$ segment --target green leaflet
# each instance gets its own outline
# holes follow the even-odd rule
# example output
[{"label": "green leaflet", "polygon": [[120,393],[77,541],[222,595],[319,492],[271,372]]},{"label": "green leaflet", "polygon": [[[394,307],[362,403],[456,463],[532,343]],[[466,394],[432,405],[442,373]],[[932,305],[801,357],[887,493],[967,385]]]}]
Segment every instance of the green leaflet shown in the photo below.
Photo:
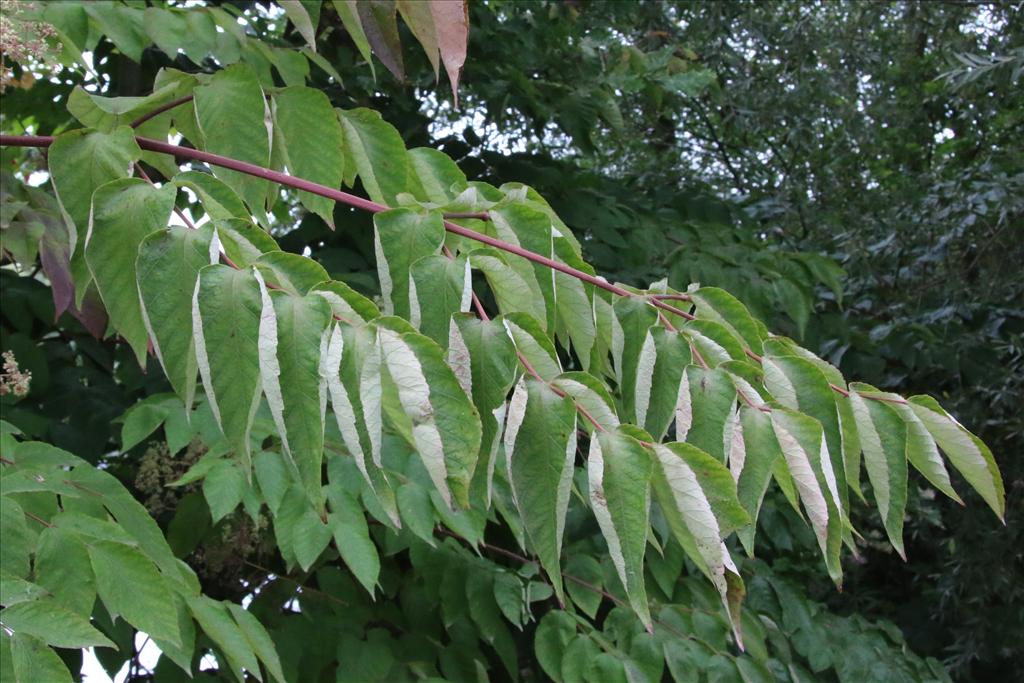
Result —
[{"label": "green leaflet", "polygon": [[0,496],[0,528],[4,541],[4,551],[0,556],[0,569],[17,578],[28,577],[30,569],[30,555],[34,548],[35,539],[27,527],[24,512],[19,504],[12,498],[8,496]]},{"label": "green leaflet", "polygon": [[285,453],[311,501],[318,509],[322,504],[321,480],[326,402],[326,378],[321,372],[328,346],[328,326],[331,320],[330,306],[323,298],[315,295],[299,296],[278,290],[268,291],[258,268],[254,271],[259,287],[262,306],[259,328],[258,352],[261,383]]},{"label": "green leaflet", "polygon": [[[0,657],[6,661],[0,665],[0,672],[7,673],[4,669],[9,661],[11,668],[9,672],[13,677],[13,683],[32,683],[43,681],[54,683],[71,683],[73,679],[62,659],[41,640],[26,633],[16,633],[10,640],[10,658]],[[5,632],[1,637],[5,644],[8,638]]]},{"label": "green leaflet", "polygon": [[576,278],[560,272],[555,272],[556,328],[564,346],[569,347],[563,340],[567,336],[570,341],[583,370],[590,370],[591,355],[596,341],[596,325],[591,295],[588,291],[589,287]]},{"label": "green leaflet", "polygon": [[461,256],[452,259],[436,254],[421,258],[412,263],[409,273],[410,323],[445,349],[448,345],[450,321],[454,313],[468,313],[471,303],[472,287],[471,272],[468,260]]},{"label": "green leaflet", "polygon": [[648,409],[650,404],[657,357],[657,346],[652,332],[657,328],[652,327],[648,329],[640,349],[636,365],[634,389],[634,400],[635,416],[637,424],[646,424]]},{"label": "green leaflet", "polygon": [[696,306],[698,316],[721,324],[743,341],[749,349],[758,354],[762,352],[763,338],[755,321],[745,306],[736,298],[724,290],[712,287],[703,287],[689,294]]},{"label": "green leaflet", "polygon": [[500,322],[495,320],[485,321],[469,315],[459,315],[451,317],[450,324],[447,361],[464,391],[471,396],[480,416],[482,426],[480,457],[473,478],[473,492],[484,492],[483,503],[489,508],[493,492],[493,474],[506,413],[506,398],[515,380],[518,366],[514,345]]},{"label": "green leaflet", "polygon": [[[340,188],[344,175],[344,140],[341,126],[328,98],[322,91],[302,86],[285,88],[273,95],[273,112],[276,135],[281,135],[285,164],[292,175],[333,188]],[[304,206],[321,217],[330,227],[334,227],[333,212],[334,202],[327,198],[301,191],[297,195]]]},{"label": "green leaflet", "polygon": [[[831,468],[839,482],[847,482],[843,452],[843,427],[838,406],[837,395],[831,388],[823,372],[812,361],[794,356],[773,355],[764,357],[762,364],[765,374],[765,387],[785,407],[799,411],[817,420],[824,430]],[[844,521],[848,519],[849,495],[847,486],[840,486],[838,490],[839,511]]]},{"label": "green leaflet", "polygon": [[316,285],[329,280],[329,276],[326,270],[316,261],[298,254],[277,250],[272,250],[261,255],[253,264],[260,272],[269,288],[282,290],[296,296],[304,296]]},{"label": "green leaflet", "polygon": [[[196,633],[195,624],[188,611],[184,596],[176,594],[173,603],[170,608],[174,610],[181,635],[182,644],[179,646],[165,640],[155,641],[162,653],[186,672],[191,670],[191,664],[196,645]],[[193,594],[198,588],[198,584],[188,591]]]},{"label": "green leaflet", "polygon": [[407,322],[393,318],[384,318],[378,321],[378,335],[384,363],[397,389],[402,409],[412,424],[412,433],[418,453],[435,486],[448,506],[468,507],[469,501],[469,486],[477,460],[481,438],[481,423],[475,407],[460,386],[456,377],[444,360],[443,352],[433,341],[408,329]]},{"label": "green leaflet", "polygon": [[679,329],[691,342],[694,351],[700,354],[711,368],[732,360],[747,361],[742,343],[736,335],[725,326],[712,320],[704,319],[696,319],[685,323]]},{"label": "green leaflet", "polygon": [[216,261],[218,255],[212,251],[214,230],[212,224],[208,223],[195,230],[179,227],[169,227],[152,233],[143,240],[139,247],[135,266],[138,290],[142,302],[141,312],[155,352],[171,385],[187,407],[191,407],[195,390],[197,367],[192,333],[192,299],[200,268]]},{"label": "green leaflet", "polygon": [[117,646],[91,625],[88,618],[71,611],[56,598],[49,596],[45,596],[36,600],[21,602],[7,607],[0,612],[0,618],[5,626],[18,634],[39,638],[47,644],[62,648],[113,647]]},{"label": "green leaflet", "polygon": [[[857,496],[864,500],[859,481],[861,448],[851,404],[847,401],[834,397],[838,409],[842,441],[842,449],[846,481]],[[841,388],[847,386],[843,376],[837,368],[787,338],[771,338],[764,343],[765,352],[774,356],[795,355],[814,364],[831,384]]]},{"label": "green leaflet", "polygon": [[228,609],[245,637],[250,647],[264,665],[272,677],[280,683],[285,683],[285,679],[277,652],[273,641],[260,621],[248,611],[233,603],[222,603],[227,605]]},{"label": "green leaflet", "polygon": [[381,359],[375,331],[369,328],[335,324],[330,333],[327,352],[322,370],[326,380],[336,421],[346,447],[369,486],[396,527],[402,527],[394,494],[381,466],[382,417],[381,412]]},{"label": "green leaflet", "polygon": [[906,427],[907,445],[906,453],[909,462],[943,493],[963,505],[962,500],[952,487],[947,470],[939,452],[935,441],[921,420],[906,401],[894,394],[880,392],[880,395],[889,400],[889,404],[901,417]]},{"label": "green leaflet", "polygon": [[572,615],[567,612],[556,610],[552,610],[545,615],[538,624],[534,641],[535,652],[537,659],[545,673],[553,680],[559,683],[563,680],[561,675],[563,654],[570,641],[575,637],[577,626],[576,622]]},{"label": "green leaflet", "polygon": [[[492,208],[489,212],[491,219],[490,224],[498,237],[504,241],[548,257],[554,258],[554,235],[549,217],[542,213],[522,204],[506,204]],[[545,266],[528,261],[520,257],[508,256],[507,260],[510,267],[517,272],[543,304],[545,315],[538,320],[545,322],[545,329],[553,332],[555,321],[555,271]]]},{"label": "green leaflet", "polygon": [[71,221],[69,225],[69,253],[72,257],[71,266],[76,293],[75,306],[81,307],[92,278],[84,259],[84,247],[88,228],[93,192],[103,184],[130,175],[132,165],[143,154],[135,141],[133,131],[125,125],[108,134],[87,129],[71,131],[58,136],[48,150],[48,165],[55,192],[62,208]]},{"label": "green leaflet", "polygon": [[333,5],[346,30],[355,44],[364,60],[369,66],[375,80],[375,71],[370,48],[356,10],[355,0],[332,0]]},{"label": "green leaflet", "polygon": [[397,205],[397,195],[408,190],[410,170],[404,143],[396,129],[384,121],[376,111],[360,108],[352,110],[336,110],[343,130],[346,158],[354,161],[354,166],[345,166],[345,183],[351,185],[356,175],[360,178],[367,193],[373,201],[392,207]]},{"label": "green leaflet", "polygon": [[46,595],[48,591],[40,585],[22,579],[14,578],[4,573],[0,573],[0,604],[7,606],[15,605],[21,602],[35,600]]},{"label": "green leaflet", "polygon": [[539,321],[545,319],[545,309],[543,300],[536,286],[535,279],[526,279],[517,271],[510,266],[508,261],[497,249],[481,248],[470,252],[469,256],[472,267],[484,273],[499,310],[504,316],[513,313],[524,313]]},{"label": "green leaflet", "polygon": [[385,315],[393,314],[407,319],[411,316],[410,293],[410,266],[420,259],[437,253],[444,241],[445,232],[441,215],[435,212],[424,213],[409,209],[395,209],[374,215],[375,236],[375,251]]},{"label": "green leaflet", "polygon": [[[289,48],[268,46],[262,43],[256,43],[255,46],[262,54],[277,70],[286,86],[293,87],[302,87],[309,77],[311,59],[305,56],[309,48],[305,48],[301,51]],[[261,83],[267,87],[273,87],[276,83],[269,81],[261,73]],[[275,156],[283,150],[272,151],[272,159],[281,159]],[[276,168],[279,163],[272,162]],[[278,145],[277,140],[273,144]]]},{"label": "green leaflet", "polygon": [[142,52],[148,43],[144,23],[144,13],[141,9],[115,6],[111,3],[91,3],[85,7],[86,11],[99,27],[102,33],[108,36],[118,49],[135,62],[140,61]]},{"label": "green leaflet", "polygon": [[225,219],[214,221],[217,235],[225,254],[236,267],[245,268],[257,262],[263,255],[280,250],[276,242],[265,232],[247,219]]},{"label": "green leaflet", "polygon": [[1005,493],[1002,478],[991,452],[987,446],[952,417],[931,397],[920,395],[909,398],[909,406],[921,421],[954,466],[980,495],[1002,521],[1005,514]]},{"label": "green leaflet", "polygon": [[157,7],[150,7],[145,10],[145,19],[147,32],[157,47],[173,59],[181,49],[195,64],[201,64],[207,55],[215,50],[217,39],[216,27],[209,13],[192,11],[188,12],[175,11]]},{"label": "green leaflet", "polygon": [[[295,27],[311,49],[316,50],[316,31],[320,10],[320,3],[305,3],[300,0],[279,0],[279,4]],[[313,10],[312,16],[309,10]]]},{"label": "green leaflet", "polygon": [[254,456],[253,461],[256,478],[263,499],[272,515],[276,518],[287,489],[291,480],[286,466],[280,454],[268,451],[261,451]]},{"label": "green leaflet", "polygon": [[[650,374],[650,381],[638,382],[638,389],[642,388],[646,390],[646,398],[642,401],[644,418],[640,424],[658,440],[662,439],[672,422],[679,397],[679,389],[684,369],[692,360],[689,344],[683,336],[660,327],[653,327],[649,331],[651,341],[654,347],[655,362]],[[638,408],[638,421],[641,412]]]},{"label": "green leaflet", "polygon": [[650,486],[652,471],[651,454],[638,440],[620,429],[613,432],[599,432],[591,439],[588,460],[589,500],[593,511],[606,542],[618,576],[626,591],[630,604],[648,630],[652,629],[643,576],[643,561],[649,524]]},{"label": "green leaflet", "polygon": [[[733,582],[742,587],[742,581],[722,539],[733,530],[751,524],[737,498],[735,484],[729,471],[717,460],[692,445],[682,443],[654,444],[654,469],[653,484],[655,495],[671,529],[682,547],[718,590],[726,610],[730,615],[738,642],[743,646],[738,617],[730,607],[730,595],[735,590]],[[727,574],[734,575],[731,581],[727,578]]]},{"label": "green leaflet", "polygon": [[758,513],[776,463],[780,462],[781,451],[773,429],[771,418],[766,412],[745,405],[739,407],[740,425],[733,435],[734,439],[729,456],[729,468],[736,480],[738,500],[751,519],[751,524],[738,530],[738,536],[748,555],[753,556]]},{"label": "green leaflet", "polygon": [[413,192],[417,199],[423,202],[431,202],[440,206],[451,203],[466,188],[467,178],[451,158],[442,152],[431,148],[420,147],[409,150],[408,156],[412,178],[416,179],[418,186]]},{"label": "green leaflet", "polygon": [[125,178],[115,180],[100,187],[94,192],[89,228],[85,246],[86,260],[114,327],[132,347],[141,366],[145,367],[147,347],[147,331],[136,285],[136,260],[140,245],[145,237],[156,230],[166,226],[174,204],[176,188],[172,183],[158,189],[142,179]]},{"label": "green leaflet", "polygon": [[[561,236],[555,241],[563,240],[573,253],[579,258],[581,249],[578,241],[572,233],[551,207],[547,200],[531,187],[519,182],[510,182],[502,185],[500,191],[508,198],[522,203],[544,213],[550,218],[552,225]],[[475,185],[482,185],[482,183],[471,183]]]},{"label": "green leaflet", "polygon": [[332,308],[333,315],[348,323],[367,322],[380,316],[380,311],[372,301],[354,290],[344,282],[332,280],[316,284],[310,291],[326,299]]},{"label": "green leaflet", "polygon": [[339,554],[365,590],[372,596],[377,583],[380,570],[380,561],[376,547],[370,538],[363,509],[354,495],[343,489],[338,485],[333,484],[326,490],[330,506],[328,519]]},{"label": "green leaflet", "polygon": [[189,596],[187,600],[188,608],[205,633],[226,657],[226,668],[232,672],[239,681],[244,680],[243,669],[261,680],[258,661],[245,634],[234,619],[226,603],[214,600],[205,596]]},{"label": "green leaflet", "polygon": [[[561,374],[551,382],[552,387],[562,391],[569,397],[604,429],[613,432],[620,424],[615,408],[611,393],[603,383],[595,377],[585,372],[572,371]],[[590,434],[595,428],[589,419],[583,419],[580,424]]]},{"label": "green leaflet", "polygon": [[[198,125],[208,151],[262,166],[268,166],[270,162],[270,141],[264,119],[265,106],[263,91],[253,69],[246,64],[235,64],[217,72],[194,90],[194,103]],[[215,167],[213,173],[234,189],[256,215],[262,215],[268,187],[267,181],[234,171]]]},{"label": "green leaflet", "polygon": [[259,284],[252,270],[236,270],[224,265],[216,264],[204,267],[200,272],[193,298],[193,328],[197,362],[205,391],[218,424],[236,452],[243,458],[247,470],[250,457],[249,435],[260,397],[259,329],[262,306]]},{"label": "green leaflet", "polygon": [[97,582],[98,594],[111,615],[119,615],[138,629],[144,631],[159,641],[166,641],[180,646],[182,642],[175,612],[167,608],[173,604],[173,595],[167,582],[150,559],[139,549],[105,540],[91,540],[87,546]]},{"label": "green leaflet", "polygon": [[[39,586],[55,596],[63,606],[88,619],[92,613],[97,593],[96,580],[86,546],[74,533],[55,526],[42,530],[35,553],[34,568],[34,579]],[[13,604],[4,599],[3,604]]]},{"label": "green leaflet", "polygon": [[839,555],[842,543],[842,524],[836,478],[831,468],[827,445],[821,425],[818,421],[803,414],[784,408],[775,408],[770,415],[774,433],[784,456],[785,461],[818,540],[830,576],[837,586],[841,586],[842,572],[839,560]]},{"label": "green leaflet", "polygon": [[504,441],[507,470],[515,504],[518,509],[532,547],[537,554],[560,600],[565,600],[560,567],[560,557],[576,452],[576,408],[571,399],[559,396],[544,384],[532,379],[522,379],[509,402]]},{"label": "green leaflet", "polygon": [[218,459],[206,474],[203,480],[202,487],[203,493],[209,507],[213,523],[215,524],[235,509],[242,500],[248,488],[246,476],[233,460]]},{"label": "green leaflet", "polygon": [[93,192],[100,186],[110,181],[129,175],[132,164],[140,158],[142,152],[135,141],[133,131],[128,126],[121,126],[109,133],[85,129],[71,131],[58,136],[48,150],[48,167],[52,177],[55,191],[64,210],[71,219],[83,244],[88,222]]},{"label": "green leaflet", "polygon": [[[655,309],[640,299],[633,297],[624,297],[615,302],[613,306],[615,318],[613,322],[612,351],[615,372],[619,387],[622,420],[631,423],[638,422],[636,415],[636,399],[638,393],[650,396],[650,388],[645,388],[647,379],[652,376],[654,367],[656,348],[648,333],[658,317]],[[638,380],[641,385],[640,392],[637,388]],[[644,375],[641,377],[641,366]]]},{"label": "green leaflet", "polygon": [[249,223],[250,216],[241,199],[233,189],[222,181],[210,174],[197,171],[185,171],[174,176],[173,180],[179,187],[186,187],[195,192],[201,203],[203,208],[213,221],[219,221],[237,218]]},{"label": "green leaflet", "polygon": [[727,372],[719,368],[707,370],[694,365],[688,365],[682,374],[676,407],[676,418],[675,427],[677,439],[694,445],[724,463],[732,442],[732,419],[736,397],[736,392]]},{"label": "green leaflet", "polygon": [[867,400],[857,393],[861,391],[872,392],[878,391],[869,385],[854,383],[850,385],[850,399],[863,451],[865,465],[880,515],[891,543],[905,561],[906,557],[903,545],[903,522],[907,500],[907,454],[908,448],[906,427],[899,413],[892,407],[878,400]]},{"label": "green leaflet", "polygon": [[277,514],[274,518],[274,533],[283,556],[290,566],[297,563],[306,572],[314,565],[329,543],[332,535],[331,527],[324,523],[310,499],[308,494],[298,482],[292,482],[285,491]]},{"label": "green leaflet", "polygon": [[519,312],[502,316],[499,320],[504,326],[515,345],[517,351],[529,363],[542,379],[546,381],[551,381],[563,371],[552,341],[544,332],[537,320]]}]

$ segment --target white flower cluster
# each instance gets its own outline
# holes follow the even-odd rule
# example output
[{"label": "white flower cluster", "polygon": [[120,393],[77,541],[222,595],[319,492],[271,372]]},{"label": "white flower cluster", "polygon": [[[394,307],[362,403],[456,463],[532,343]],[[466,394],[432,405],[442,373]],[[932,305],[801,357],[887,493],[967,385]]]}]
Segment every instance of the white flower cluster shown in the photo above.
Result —
[{"label": "white flower cluster", "polygon": [[21,370],[16,359],[12,351],[7,351],[2,354],[3,362],[3,370],[0,374],[0,396],[11,394],[20,397],[28,394],[32,376],[31,372]]},{"label": "white flower cluster", "polygon": [[17,87],[28,87],[34,79],[28,71],[21,79],[15,78],[10,63],[28,64],[31,59],[46,61],[50,54],[50,47],[47,43],[48,39],[56,38],[57,33],[52,25],[42,22],[25,20],[19,17],[23,11],[34,9],[34,4],[13,0],[0,0],[0,93],[10,85]]}]

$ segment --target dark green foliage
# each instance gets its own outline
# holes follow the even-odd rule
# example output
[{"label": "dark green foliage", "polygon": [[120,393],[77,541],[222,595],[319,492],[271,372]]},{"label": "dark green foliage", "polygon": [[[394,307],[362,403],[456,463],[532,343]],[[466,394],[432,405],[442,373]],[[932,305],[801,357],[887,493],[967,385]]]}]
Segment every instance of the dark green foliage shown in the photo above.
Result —
[{"label": "dark green foliage", "polygon": [[[225,2],[189,8],[128,2],[39,2],[12,13],[15,22],[43,20],[60,30],[34,70],[53,77],[4,92],[4,134],[59,135],[47,163],[34,151],[2,149],[2,344],[32,376],[28,396],[3,396],[3,603],[0,678],[66,681],[80,646],[93,644],[111,674],[132,659],[131,680],[149,680],[134,660],[133,631],[146,630],[163,652],[155,680],[174,680],[211,653],[219,666],[199,679],[324,680],[496,680],[859,681],[979,679],[1014,666],[1021,624],[1020,486],[1022,330],[1021,169],[1020,16],[1007,5],[471,2],[469,50],[455,112],[448,89],[431,90],[442,65],[456,87],[462,28],[418,3]],[[195,92],[136,131],[158,140],[179,132],[190,147],[223,153],[367,196],[396,210],[377,217],[253,177],[138,150],[127,124]],[[592,285],[441,230],[441,215],[484,212],[493,220],[457,219],[460,224],[624,284],[638,296],[620,299]],[[911,405],[884,391],[931,395],[993,447],[1005,484],[987,448],[924,396]],[[199,231],[164,226],[172,197],[185,222],[206,221]],[[470,291],[495,320],[472,319]],[[659,295],[682,315],[641,303]],[[527,362],[547,381],[523,380]]]}]

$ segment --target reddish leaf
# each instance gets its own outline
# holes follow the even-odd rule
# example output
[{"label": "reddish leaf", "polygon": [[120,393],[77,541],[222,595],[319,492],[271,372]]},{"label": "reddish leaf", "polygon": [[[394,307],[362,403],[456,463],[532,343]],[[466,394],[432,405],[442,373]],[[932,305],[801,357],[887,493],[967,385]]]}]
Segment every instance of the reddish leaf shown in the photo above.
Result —
[{"label": "reddish leaf", "polygon": [[106,331],[108,320],[107,313],[94,283],[90,283],[89,287],[84,296],[80,308],[73,307],[69,309],[72,315],[81,322],[88,332],[98,339],[102,338]]},{"label": "reddish leaf", "polygon": [[356,4],[358,15],[368,41],[373,51],[390,72],[401,82],[405,79],[401,47],[397,24],[395,0],[366,0]]},{"label": "reddish leaf", "polygon": [[457,89],[463,66],[466,61],[469,29],[468,6],[465,0],[433,0],[430,4],[434,19],[435,31],[440,54],[451,83],[455,107],[458,107]]}]

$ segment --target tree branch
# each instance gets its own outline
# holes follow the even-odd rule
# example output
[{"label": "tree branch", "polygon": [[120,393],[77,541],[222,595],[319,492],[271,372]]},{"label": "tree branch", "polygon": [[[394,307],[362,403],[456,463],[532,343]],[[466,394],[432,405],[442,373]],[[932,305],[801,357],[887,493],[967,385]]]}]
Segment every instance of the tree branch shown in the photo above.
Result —
[{"label": "tree branch", "polygon": [[[355,195],[281,172],[216,154],[137,136],[136,141],[141,149],[199,161],[256,177],[334,200],[355,208],[375,213],[387,211],[390,207]],[[505,241],[480,233],[445,220],[444,225],[446,231],[485,244],[565,274],[619,296],[626,297],[638,296],[650,305],[688,320],[693,320],[694,316],[688,312],[666,303],[660,298],[638,295],[603,279]],[[0,138],[0,146],[31,147],[49,147],[54,141],[54,136],[16,135],[2,134]],[[839,387],[833,385],[833,389],[840,393],[847,393]],[[878,400],[892,400],[869,396],[863,397]],[[758,358],[753,352],[747,349],[747,355]]]}]

